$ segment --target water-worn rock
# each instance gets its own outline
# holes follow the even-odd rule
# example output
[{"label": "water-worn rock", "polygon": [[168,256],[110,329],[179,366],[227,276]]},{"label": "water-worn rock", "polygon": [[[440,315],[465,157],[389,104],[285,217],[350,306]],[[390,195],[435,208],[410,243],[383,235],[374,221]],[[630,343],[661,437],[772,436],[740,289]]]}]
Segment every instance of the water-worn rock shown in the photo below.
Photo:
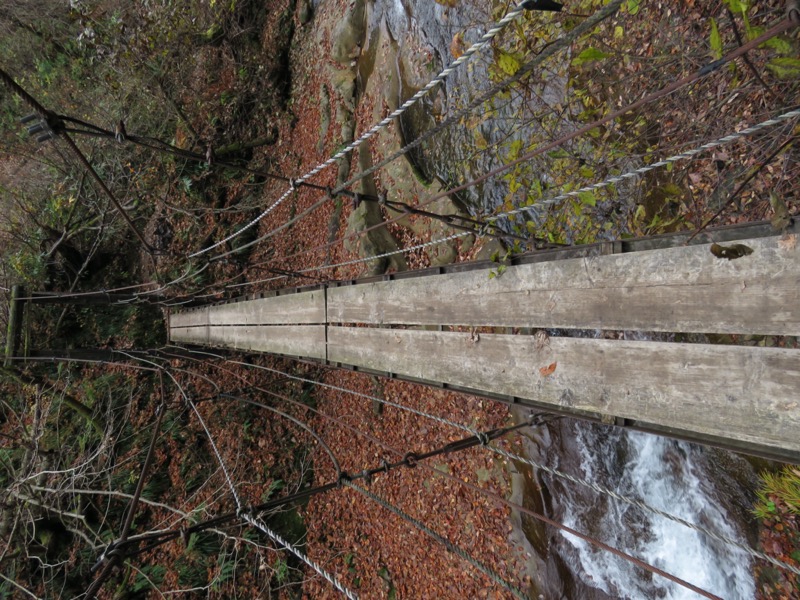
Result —
[{"label": "water-worn rock", "polygon": [[313,8],[310,0],[302,0],[299,2],[298,13],[298,22],[302,25],[309,23],[313,15]]},{"label": "water-worn rock", "polygon": [[364,21],[365,0],[355,0],[348,14],[340,20],[333,33],[333,42],[331,51],[333,59],[342,65],[349,65],[358,54],[364,35],[365,19]]}]

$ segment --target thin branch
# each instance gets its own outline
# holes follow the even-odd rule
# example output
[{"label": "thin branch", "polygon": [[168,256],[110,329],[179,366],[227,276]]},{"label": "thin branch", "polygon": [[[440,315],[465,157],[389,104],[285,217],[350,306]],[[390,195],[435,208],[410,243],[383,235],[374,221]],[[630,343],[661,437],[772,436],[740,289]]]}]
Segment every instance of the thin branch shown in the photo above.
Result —
[{"label": "thin branch", "polygon": [[10,583],[18,589],[25,593],[30,597],[36,600],[41,600],[40,598],[13,580],[4,575],[1,571],[0,573],[0,578]]}]

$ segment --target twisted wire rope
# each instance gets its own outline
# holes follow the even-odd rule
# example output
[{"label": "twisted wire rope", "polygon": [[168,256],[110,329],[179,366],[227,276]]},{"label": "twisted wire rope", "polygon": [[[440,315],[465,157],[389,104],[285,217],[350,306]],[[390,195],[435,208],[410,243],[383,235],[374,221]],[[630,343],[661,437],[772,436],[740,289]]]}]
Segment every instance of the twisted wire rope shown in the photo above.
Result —
[{"label": "twisted wire rope", "polygon": [[[509,217],[528,211],[536,207],[550,206],[568,198],[577,196],[585,192],[597,190],[641,175],[658,168],[664,167],[679,161],[691,159],[704,152],[753,135],[763,130],[800,116],[800,109],[794,109],[742,130],[727,135],[686,151],[658,161],[606,179],[602,181],[525,206],[499,213],[491,217],[491,221]],[[383,253],[373,256],[300,270],[298,273],[307,273],[367,262],[429,247],[473,234],[473,232],[464,231],[405,248]],[[275,277],[226,286],[226,288],[236,288],[288,278],[287,274]]]},{"label": "twisted wire rope", "polygon": [[325,579],[347,598],[351,600],[358,600],[358,596],[352,591],[343,585],[335,576],[324,569],[317,563],[300,550],[294,545],[267,526],[261,519],[257,519],[244,512],[241,516],[247,523],[254,527],[285,548],[310,567]]},{"label": "twisted wire rope", "polygon": [[[502,449],[492,445],[481,444],[491,452],[528,465],[534,468],[592,490],[659,516],[732,546],[752,556],[769,562],[774,565],[800,575],[800,569],[792,565],[749,547],[730,537],[720,534],[638,500],[618,493],[611,489],[542,464],[531,459]],[[263,370],[284,376],[290,379],[301,381],[370,400],[380,402],[478,436],[478,432],[474,429],[450,420],[403,405],[343,387],[289,374],[279,370],[228,359],[222,356],[207,352],[194,351],[200,353],[210,355],[230,363]]]}]

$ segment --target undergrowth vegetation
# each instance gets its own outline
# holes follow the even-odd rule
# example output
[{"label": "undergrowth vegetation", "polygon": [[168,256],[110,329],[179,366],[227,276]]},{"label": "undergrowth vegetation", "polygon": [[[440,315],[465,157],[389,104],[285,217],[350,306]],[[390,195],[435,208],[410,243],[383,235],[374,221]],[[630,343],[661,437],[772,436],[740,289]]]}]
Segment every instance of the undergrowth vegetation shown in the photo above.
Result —
[{"label": "undergrowth vegetation", "polygon": [[[797,96],[800,77],[797,37],[790,32],[768,40],[744,61],[730,61],[685,90],[669,93],[610,122],[591,126],[610,114],[697,71],[765,32],[781,15],[779,5],[733,0],[708,5],[686,1],[666,12],[657,4],[632,0],[623,4],[620,18],[605,23],[570,49],[567,60],[547,61],[533,76],[505,89],[465,124],[475,131],[475,149],[494,152],[503,164],[533,155],[503,173],[507,193],[495,212],[531,207],[505,222],[517,233],[543,233],[551,242],[572,244],[694,229],[709,221],[745,177],[753,182],[738,194],[715,224],[735,222],[753,215],[770,216],[770,193],[791,204],[796,202],[797,148],[792,144],[770,159],[772,151],[797,133],[790,122],[773,135],[755,136],[702,154],[691,160],[680,160],[646,174],[592,189],[583,188],[667,158],[771,117],[792,107],[789,99]],[[530,11],[509,28],[494,48],[487,70],[493,83],[513,75],[555,38],[605,3],[585,0],[569,7],[572,16],[557,20]],[[542,153],[536,150],[584,126],[588,133]],[[513,110],[520,118],[510,121],[493,121],[504,108]],[[497,2],[494,16],[500,17],[506,4]]]}]

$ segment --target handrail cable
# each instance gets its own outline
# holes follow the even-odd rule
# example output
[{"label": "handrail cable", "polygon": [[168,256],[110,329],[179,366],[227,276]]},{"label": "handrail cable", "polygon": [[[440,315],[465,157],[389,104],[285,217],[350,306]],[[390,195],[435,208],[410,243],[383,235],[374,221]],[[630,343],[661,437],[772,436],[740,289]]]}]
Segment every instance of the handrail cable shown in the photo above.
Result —
[{"label": "handrail cable", "polygon": [[285,548],[310,567],[335,587],[341,593],[351,600],[358,600],[358,596],[353,591],[346,587],[333,575],[324,569],[315,561],[290,542],[282,537],[276,532],[268,527],[261,518],[256,518],[246,512],[242,514],[242,519],[252,526],[260,531]]},{"label": "handrail cable", "polygon": [[[541,206],[550,206],[570,197],[575,197],[584,192],[597,190],[641,175],[653,170],[684,160],[692,159],[701,153],[753,135],[765,129],[800,116],[800,107],[794,109],[738,131],[731,133],[688,150],[595,183],[539,201],[527,206],[522,206],[493,215],[489,220],[496,220],[513,216]],[[301,275],[315,271],[332,269],[371,261],[421,249],[470,235],[470,232],[459,232],[445,237],[369,257],[300,270],[295,273],[241,283],[224,285],[222,289],[234,289]],[[156,284],[151,282],[89,292],[47,293],[28,296],[20,300],[33,300],[56,295],[67,298],[72,297],[91,296],[100,293],[111,294]],[[155,301],[166,306],[173,306],[192,301],[201,297],[194,291],[188,299],[178,300],[187,294],[168,299]],[[155,290],[131,293],[134,297],[146,297],[168,289],[174,282],[170,282]],[[188,272],[174,281],[178,282],[205,269],[205,264],[201,270],[195,273]],[[211,285],[201,288],[199,292],[210,289]],[[216,295],[212,292],[208,297]],[[257,264],[253,268],[261,266]]]},{"label": "handrail cable", "polygon": [[[433,473],[464,486],[535,518],[587,541],[655,574],[660,575],[705,597],[716,600],[720,598],[679,578],[593,538],[525,507],[510,501],[495,493],[443,472],[420,461],[440,454],[486,444],[493,439],[527,425],[526,423],[494,430],[451,443],[423,454],[403,453],[369,434],[360,430],[333,416],[279,394],[259,388],[263,392],[302,406],[366,438],[390,452],[403,457],[398,463],[383,463],[377,468],[346,476],[351,480],[362,478],[368,479],[372,475],[385,472],[391,467],[413,467],[419,464]],[[157,540],[147,546],[126,554],[131,555],[146,552],[168,541],[242,517],[245,509],[238,509],[232,513],[227,513],[183,529],[171,529],[131,536],[122,544],[117,544],[117,549],[144,541]],[[307,489],[290,496],[263,503],[255,507],[247,507],[247,511],[262,511],[333,489],[342,484],[342,477],[338,482]],[[120,364],[99,360],[51,359],[78,362]],[[163,371],[169,375],[169,371],[160,366],[139,368],[154,371]],[[120,351],[111,351],[137,359]],[[175,379],[171,377],[178,388],[182,389]]]},{"label": "handrail cable", "polygon": [[[722,600],[718,597],[680,578],[596,539],[555,521],[541,514],[510,501],[495,493],[477,486],[426,464],[421,464],[427,470],[447,479],[458,483],[510,507],[521,511],[539,520],[580,538],[614,554],[652,573],[657,574],[712,600]],[[303,404],[301,405],[325,418],[334,422],[358,435],[362,436],[388,451],[398,456],[409,456],[383,442],[374,436],[359,429],[336,417],[327,414],[313,407]],[[291,403],[298,403],[282,394],[259,388],[263,392],[282,399]],[[464,441],[470,441],[472,446],[479,444],[489,443],[485,437],[477,441],[473,436]],[[520,425],[529,425],[525,423]]]}]

